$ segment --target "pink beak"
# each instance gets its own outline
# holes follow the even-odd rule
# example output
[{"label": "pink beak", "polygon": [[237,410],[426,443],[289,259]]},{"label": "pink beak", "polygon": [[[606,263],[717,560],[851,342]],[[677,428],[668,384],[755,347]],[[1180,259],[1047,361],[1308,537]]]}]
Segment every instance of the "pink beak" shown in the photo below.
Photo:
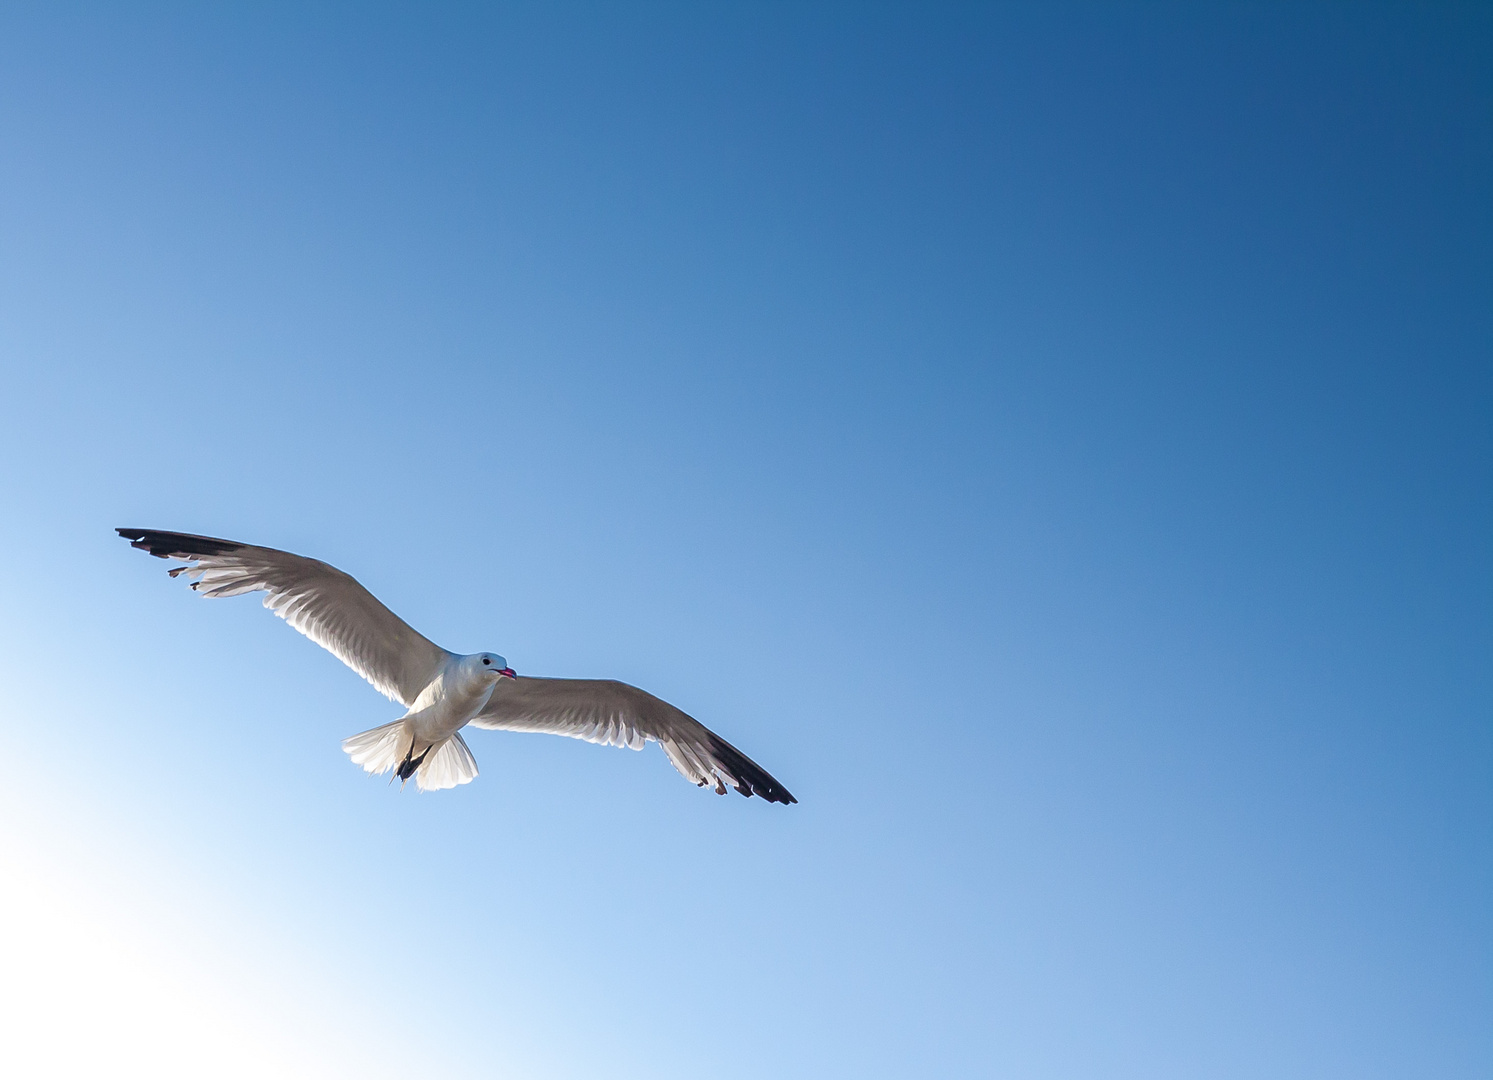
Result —
[{"label": "pink beak", "polygon": [[516,673],[510,668],[503,668],[498,671],[499,675],[507,677],[511,679],[516,679]]}]

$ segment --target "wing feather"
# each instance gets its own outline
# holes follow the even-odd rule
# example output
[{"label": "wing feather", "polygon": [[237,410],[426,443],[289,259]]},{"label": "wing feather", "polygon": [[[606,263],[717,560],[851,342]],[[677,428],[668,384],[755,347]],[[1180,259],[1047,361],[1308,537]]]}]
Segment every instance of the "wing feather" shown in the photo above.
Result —
[{"label": "wing feather", "polygon": [[710,785],[724,795],[727,783],[742,794],[785,804],[798,802],[778,781],[740,751],[678,708],[636,687],[616,681],[520,677],[499,682],[485,708],[469,724],[479,728],[556,734],[600,744],[642,749],[648,741],[657,741],[678,771],[698,786]]},{"label": "wing feather", "polygon": [[328,650],[391,699],[410,707],[450,654],[416,632],[349,575],[324,562],[273,549],[208,537],[152,530],[117,529],[135,547],[161,558],[182,560],[187,564],[168,571],[173,577],[184,574],[192,580],[191,587],[206,598],[223,598],[261,590],[266,593],[264,604],[300,632]]}]

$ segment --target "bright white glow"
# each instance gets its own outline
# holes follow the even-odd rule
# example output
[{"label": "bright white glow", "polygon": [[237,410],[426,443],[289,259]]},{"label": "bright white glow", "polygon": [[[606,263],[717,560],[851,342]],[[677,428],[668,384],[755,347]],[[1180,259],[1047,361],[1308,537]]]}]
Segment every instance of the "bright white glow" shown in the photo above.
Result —
[{"label": "bright white glow", "polygon": [[311,1050],[277,1029],[272,1019],[223,986],[221,980],[164,937],[165,926],[144,926],[99,894],[98,886],[71,879],[14,836],[0,835],[0,1035],[8,1075],[35,1078],[82,1077],[318,1077],[338,1074],[319,1063]]}]

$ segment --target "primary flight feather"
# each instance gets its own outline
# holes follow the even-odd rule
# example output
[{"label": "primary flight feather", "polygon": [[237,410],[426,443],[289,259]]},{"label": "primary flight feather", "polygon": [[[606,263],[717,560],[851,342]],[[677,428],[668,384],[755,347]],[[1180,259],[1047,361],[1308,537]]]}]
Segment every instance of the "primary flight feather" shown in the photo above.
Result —
[{"label": "primary flight feather", "polygon": [[433,644],[388,609],[351,576],[324,562],[273,549],[184,533],[122,528],[115,531],[152,556],[182,561],[168,573],[187,576],[199,595],[215,598],[265,591],[264,605],[343,661],[385,695],[408,709],[402,718],[343,740],[343,749],[368,772],[415,779],[420,790],[437,790],[468,783],[478,775],[476,761],[459,731],[466,727],[549,733],[635,749],[656,740],[680,774],[723,795],[729,785],[741,794],[786,804],[797,801],[778,781],[729,743],[674,706],[638,688],[616,681],[516,676],[503,657],[493,653],[455,654]]}]

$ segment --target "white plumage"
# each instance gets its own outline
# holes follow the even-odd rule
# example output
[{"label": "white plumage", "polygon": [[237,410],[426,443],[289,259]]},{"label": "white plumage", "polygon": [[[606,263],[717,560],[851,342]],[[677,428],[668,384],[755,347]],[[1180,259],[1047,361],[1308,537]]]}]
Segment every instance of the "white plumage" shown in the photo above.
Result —
[{"label": "white plumage", "polygon": [[339,658],[407,712],[402,718],[345,739],[342,748],[369,773],[414,776],[420,790],[436,790],[468,783],[478,775],[477,762],[459,732],[463,726],[557,734],[601,744],[639,748],[657,740],[678,771],[694,783],[784,803],[797,801],[784,787],[742,753],[681,710],[635,687],[616,681],[518,677],[497,653],[455,654],[430,642],[388,609],[351,576],[326,563],[282,551],[215,538],[154,530],[118,529],[133,545],[160,558],[183,560],[170,575],[187,575],[198,593],[211,599],[265,591],[264,605]]}]

